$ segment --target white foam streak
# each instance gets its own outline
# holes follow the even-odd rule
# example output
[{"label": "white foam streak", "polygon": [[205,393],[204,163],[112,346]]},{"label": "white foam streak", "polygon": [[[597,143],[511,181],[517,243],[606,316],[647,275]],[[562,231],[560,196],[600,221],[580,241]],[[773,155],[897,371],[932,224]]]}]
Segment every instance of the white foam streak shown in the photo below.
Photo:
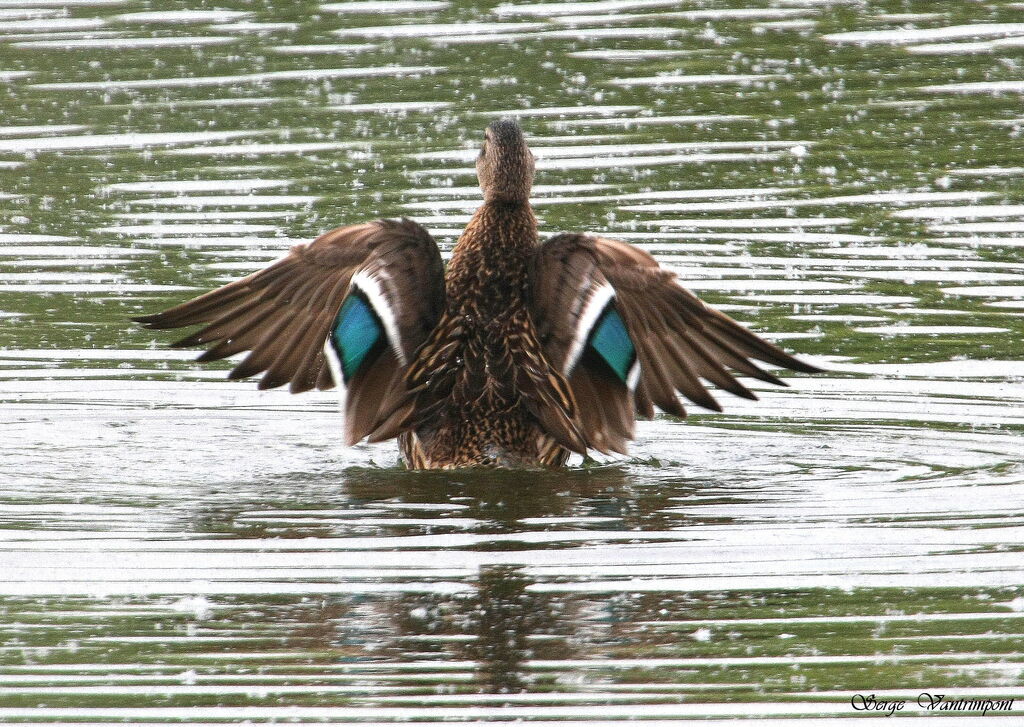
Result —
[{"label": "white foam streak", "polygon": [[890,325],[886,326],[859,327],[854,330],[863,333],[871,333],[889,336],[918,335],[965,335],[1009,332],[1007,328],[980,326],[925,326],[903,325]]},{"label": "white foam streak", "polygon": [[973,205],[924,207],[894,211],[891,215],[896,218],[946,220],[997,217],[1024,216],[1024,205],[1002,204],[1004,205]]},{"label": "white foam streak", "polygon": [[809,218],[783,217],[776,218],[719,219],[711,218],[678,219],[672,220],[658,220],[657,224],[661,227],[676,227],[684,229],[695,228],[726,228],[735,229],[758,228],[776,228],[795,229],[807,227],[828,227],[851,224],[854,218],[844,217],[827,217]]},{"label": "white foam streak", "polygon": [[[726,233],[702,231],[698,232],[676,233],[675,239],[702,239],[775,242],[801,244],[831,244],[835,245],[865,243],[874,241],[878,238],[864,235],[833,233],[818,233],[798,231],[780,232],[738,232]],[[661,226],[661,220],[652,224]],[[675,226],[670,222],[668,226]]]},{"label": "white foam streak", "polygon": [[638,86],[658,86],[681,85],[699,86],[723,84],[750,85],[787,78],[782,74],[667,74],[662,76],[613,79],[606,82],[611,85],[627,87]]},{"label": "white foam streak", "polygon": [[731,114],[705,114],[701,115],[647,116],[637,116],[607,119],[579,119],[560,121],[552,125],[556,128],[571,128],[583,126],[620,126],[625,128],[662,125],[685,124],[698,124],[725,123],[749,120],[753,117],[745,115]]},{"label": "white foam streak", "polygon": [[497,6],[493,11],[499,15],[533,15],[544,16],[577,15],[584,13],[615,13],[626,10],[667,7],[674,7],[679,3],[675,0],[595,0],[586,2],[574,2],[570,1],[558,3],[547,2],[531,3],[504,3]]},{"label": "white foam streak", "polygon": [[274,232],[279,228],[275,225],[238,224],[160,224],[138,225],[114,225],[94,228],[93,232],[119,235],[123,236],[138,235],[152,236],[169,235],[219,235],[237,233]]},{"label": "white foam streak", "polygon": [[951,169],[946,172],[952,176],[967,176],[976,177],[999,176],[1013,176],[1024,175],[1024,167],[988,166],[990,167],[967,168]]},{"label": "white foam streak", "polygon": [[160,24],[160,23],[177,24],[219,23],[228,22],[250,17],[251,13],[244,11],[216,10],[167,10],[165,11],[150,11],[127,13],[113,16],[113,20],[125,23]]},{"label": "white foam streak", "polygon": [[[942,288],[942,292],[948,295],[971,296],[1000,297],[1024,297],[1024,285],[994,285],[992,286],[979,286]],[[1020,276],[1015,276],[1019,279]]]},{"label": "white foam streak", "polygon": [[62,14],[60,9],[26,8],[4,8],[0,5],[0,20],[12,20],[53,17],[60,17]]},{"label": "white foam streak", "polygon": [[747,200],[731,202],[629,205],[621,209],[633,211],[666,212],[701,210],[708,211],[781,208],[813,206],[826,206],[872,204],[900,205],[931,201],[974,201],[995,196],[994,192],[883,192],[815,198],[771,200]]},{"label": "white foam streak", "polygon": [[211,45],[221,45],[236,42],[237,38],[230,36],[177,36],[173,37],[140,37],[96,38],[24,41],[12,43],[12,46],[25,49],[68,50],[99,48],[120,49],[124,50],[172,47],[195,47]]},{"label": "white foam streak", "polygon": [[615,105],[583,105],[579,106],[564,106],[542,107],[523,109],[506,109],[488,113],[487,115],[501,118],[510,116],[523,118],[546,117],[552,116],[556,117],[575,116],[613,116],[617,114],[638,112],[643,110],[643,106]]},{"label": "white foam streak", "polygon": [[917,55],[939,55],[943,56],[961,54],[993,53],[998,50],[1014,49],[1024,47],[1024,37],[1012,37],[1003,39],[976,42],[956,43],[944,43],[913,45],[906,48],[909,53]]},{"label": "white foam streak", "polygon": [[107,24],[100,18],[68,18],[55,18],[35,19],[16,21],[4,21],[2,29],[4,33],[35,33],[59,31],[99,29]]},{"label": "white foam streak", "polygon": [[78,124],[72,124],[58,125],[37,125],[15,126],[0,126],[0,136],[6,137],[31,136],[37,134],[61,134],[76,131],[80,131],[90,128],[86,125]]},{"label": "white foam streak", "polygon": [[319,10],[342,14],[365,13],[379,14],[417,12],[422,12],[442,10],[450,6],[450,2],[446,0],[353,0],[349,2],[324,3],[319,6]]},{"label": "white foam streak", "polygon": [[[802,11],[797,9],[767,8],[721,8],[710,10],[689,10],[636,14],[595,14],[591,15],[581,14],[553,18],[563,24],[604,25],[642,21],[678,19],[691,22],[728,21],[733,20],[751,20],[770,21],[774,20],[778,23],[786,23],[785,18],[792,18],[806,14]],[[760,27],[769,23],[761,22],[753,27]],[[807,23],[806,19],[788,22]]]},{"label": "white foam streak", "polygon": [[230,178],[228,179],[147,181],[114,183],[106,185],[100,188],[100,192],[183,193],[202,191],[211,191],[236,192],[240,190],[252,190],[291,186],[294,181],[287,179],[257,179]]},{"label": "white foam streak", "polygon": [[287,55],[314,54],[332,54],[355,53],[373,50],[380,47],[376,44],[362,43],[364,44],[349,43],[351,44],[331,44],[289,45],[275,46],[271,50],[276,53]]},{"label": "white foam streak", "polygon": [[327,107],[333,111],[348,113],[369,113],[392,114],[401,114],[414,112],[423,113],[428,113],[453,106],[453,102],[441,101],[419,101],[417,102],[381,102],[365,104],[354,104],[342,105]]},{"label": "white foam streak", "polygon": [[866,45],[876,43],[901,45],[929,41],[962,38],[977,38],[998,35],[1024,35],[1024,23],[974,23],[972,24],[923,29],[913,28],[902,28],[890,30],[866,31],[856,31],[831,34],[823,36],[825,40],[836,43],[854,43]]},{"label": "white foam streak", "polygon": [[519,31],[538,30],[545,28],[547,23],[498,23],[469,22],[465,23],[437,24],[400,24],[392,25],[344,28],[331,31],[334,35],[344,37],[348,36],[363,37],[404,38],[408,37],[429,39],[447,36],[461,36],[469,34],[482,36]]},{"label": "white foam streak", "polygon": [[30,87],[42,90],[113,90],[125,88],[158,88],[191,87],[288,81],[313,81],[340,78],[361,78],[429,74],[441,70],[434,66],[396,66],[389,66],[358,68],[308,69],[242,74],[230,76],[206,76],[127,80],[113,80],[82,82],[68,82],[33,84]]},{"label": "white foam streak", "polygon": [[119,213],[114,215],[115,219],[138,221],[205,221],[209,222],[231,220],[283,219],[293,218],[303,213],[303,209],[265,210],[256,210],[232,208],[228,209],[208,209],[204,211],[190,211],[174,210],[163,212],[141,212]]},{"label": "white foam streak", "polygon": [[24,7],[41,8],[59,8],[61,9],[75,7],[104,7],[122,5],[126,4],[131,0],[0,0],[0,7],[13,7],[20,8]]},{"label": "white foam streak", "polygon": [[311,205],[322,198],[318,195],[254,195],[176,196],[172,197],[142,198],[131,200],[130,204],[134,205],[156,207],[238,207]]},{"label": "white foam streak", "polygon": [[1011,222],[992,222],[970,223],[962,223],[931,225],[929,229],[934,232],[945,232],[965,234],[986,233],[1011,233],[1024,232],[1024,221],[1013,221]]},{"label": "white foam streak", "polygon": [[1024,81],[993,81],[989,82],[979,82],[957,83],[922,86],[917,90],[928,93],[990,94],[1011,93],[1024,93]]},{"label": "white foam streak", "polygon": [[0,140],[0,152],[27,153],[54,151],[114,148],[141,148],[149,146],[167,146],[181,144],[190,144],[246,137],[266,132],[234,131],[204,131],[206,132],[101,134],[85,135],[51,136]]},{"label": "white foam streak", "polygon": [[324,151],[334,151],[348,149],[363,149],[366,145],[360,142],[291,142],[269,143],[251,143],[247,143],[227,145],[211,145],[170,149],[165,151],[166,154],[184,156],[231,156],[236,155],[251,156],[281,154],[303,154]]}]

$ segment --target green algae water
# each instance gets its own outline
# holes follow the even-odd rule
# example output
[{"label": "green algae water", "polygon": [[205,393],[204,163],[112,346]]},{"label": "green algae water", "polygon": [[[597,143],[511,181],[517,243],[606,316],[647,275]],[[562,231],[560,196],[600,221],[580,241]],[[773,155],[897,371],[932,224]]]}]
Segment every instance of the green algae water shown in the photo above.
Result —
[{"label": "green algae water", "polygon": [[[1024,707],[1024,208],[1024,5],[1010,1],[594,0],[561,3],[437,1],[0,0],[0,723],[140,725],[478,723],[617,725],[630,718],[658,725],[749,717],[774,723],[887,715],[864,705],[904,702],[895,716],[954,724],[979,707],[943,708],[920,695],[1015,703],[988,720],[1019,720]],[[261,268],[327,228],[387,216],[410,216],[428,227],[446,254],[479,201],[472,164],[486,122],[516,115],[539,161],[535,202],[544,236],[570,230],[602,233],[646,248],[702,298],[829,372],[788,378],[789,390],[754,385],[759,403],[720,396],[727,411],[641,423],[630,455],[555,472],[404,472],[393,444],[344,448],[335,393],[288,394],[224,380],[229,364],[204,366],[129,321]]]}]

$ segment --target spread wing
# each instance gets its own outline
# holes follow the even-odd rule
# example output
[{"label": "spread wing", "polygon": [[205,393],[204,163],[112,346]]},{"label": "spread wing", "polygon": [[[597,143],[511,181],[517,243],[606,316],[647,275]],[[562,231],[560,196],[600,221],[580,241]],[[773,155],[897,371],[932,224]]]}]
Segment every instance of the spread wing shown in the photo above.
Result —
[{"label": "spread wing", "polygon": [[675,416],[686,416],[678,394],[708,409],[722,410],[701,379],[748,400],[758,398],[735,378],[734,372],[785,387],[785,382],[754,364],[751,358],[805,373],[819,371],[745,329],[727,316],[711,308],[678,284],[674,274],[661,268],[650,254],[620,241],[579,234],[561,234],[546,241],[536,252],[531,266],[531,310],[544,352],[554,368],[567,377],[578,404],[580,425],[590,445],[600,451],[625,452],[627,440],[633,438],[635,416],[652,417],[655,406]]},{"label": "spread wing", "polygon": [[435,242],[423,227],[409,220],[382,220],[337,228],[318,237],[311,244],[294,246],[288,255],[267,268],[163,312],[134,319],[152,330],[206,324],[201,329],[171,345],[179,347],[210,346],[197,360],[211,361],[250,351],[228,376],[235,380],[262,373],[259,389],[289,385],[293,393],[345,385],[346,440],[350,444],[368,436],[374,441],[396,436],[400,431],[402,407],[408,405],[403,378],[408,363],[439,320],[444,304],[443,264]]}]

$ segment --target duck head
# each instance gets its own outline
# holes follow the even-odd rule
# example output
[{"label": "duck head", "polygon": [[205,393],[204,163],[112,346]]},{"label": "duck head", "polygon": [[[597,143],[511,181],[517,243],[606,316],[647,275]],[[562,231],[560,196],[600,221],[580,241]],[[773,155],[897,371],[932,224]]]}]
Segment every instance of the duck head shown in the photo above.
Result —
[{"label": "duck head", "polygon": [[485,139],[476,163],[477,176],[486,202],[528,202],[535,171],[534,157],[527,145],[522,131],[517,123],[509,118],[492,122],[485,130]]}]

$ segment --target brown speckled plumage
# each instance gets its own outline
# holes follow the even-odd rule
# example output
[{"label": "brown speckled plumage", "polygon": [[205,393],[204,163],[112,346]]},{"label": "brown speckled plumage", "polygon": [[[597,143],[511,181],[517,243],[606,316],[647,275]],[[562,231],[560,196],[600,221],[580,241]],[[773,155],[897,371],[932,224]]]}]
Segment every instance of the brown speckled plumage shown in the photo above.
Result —
[{"label": "brown speckled plumage", "polygon": [[401,444],[405,459],[422,467],[456,467],[472,465],[524,466],[542,462],[562,463],[568,453],[540,428],[535,412],[544,404],[534,399],[554,394],[570,420],[576,409],[565,379],[550,367],[540,347],[528,306],[528,267],[538,244],[536,220],[528,204],[512,201],[488,201],[477,211],[456,245],[445,278],[447,301],[441,323],[421,351],[408,376],[410,387],[417,391],[417,415],[412,423],[416,436],[403,437]]},{"label": "brown speckled plumage", "polygon": [[[251,351],[230,375],[236,378],[264,372],[261,389],[290,383],[293,392],[345,383],[346,442],[398,438],[402,455],[410,468],[561,466],[572,452],[625,452],[637,417],[652,417],[655,407],[685,417],[679,394],[705,407],[721,410],[700,379],[740,396],[756,398],[728,369],[775,384],[785,383],[752,363],[751,358],[805,372],[817,371],[700,302],[646,253],[623,242],[581,234],[561,234],[541,244],[529,199],[534,170],[534,159],[516,122],[502,120],[489,125],[476,167],[485,199],[460,238],[445,273],[436,245],[424,228],[409,220],[366,223],[332,230],[266,269],[161,313],[136,319],[153,329],[207,324],[177,345],[211,345],[200,360],[212,360]],[[611,337],[596,343],[597,328]]]}]

